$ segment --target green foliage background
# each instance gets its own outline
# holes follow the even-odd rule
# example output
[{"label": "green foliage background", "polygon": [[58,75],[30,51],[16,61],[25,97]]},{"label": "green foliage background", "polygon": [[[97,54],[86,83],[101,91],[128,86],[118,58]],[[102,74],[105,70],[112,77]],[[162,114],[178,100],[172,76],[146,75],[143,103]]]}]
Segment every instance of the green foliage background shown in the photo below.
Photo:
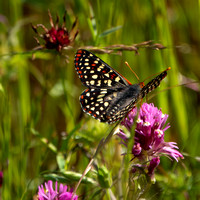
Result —
[{"label": "green foliage background", "polygon": [[[133,52],[123,51],[121,56],[114,54],[103,54],[97,55],[117,70],[133,83],[137,81],[134,76],[124,64],[126,60],[139,76],[141,80],[170,66],[172,68],[165,79],[155,93],[169,87],[171,88],[154,96],[149,102],[154,102],[164,113],[168,113],[171,127],[167,132],[165,137],[166,141],[175,141],[186,158],[178,163],[162,157],[160,166],[156,172],[156,182],[145,196],[150,199],[200,199],[200,169],[199,156],[200,129],[199,84],[188,85],[183,85],[183,77],[188,78],[186,82],[199,81],[200,75],[200,1],[144,0],[107,1],[71,0],[43,1],[33,0],[29,1],[11,0],[6,1],[0,0],[0,6],[0,159],[0,169],[4,174],[3,185],[0,189],[0,199],[32,199],[37,192],[37,188],[44,180],[51,179],[60,181],[74,187],[83,172],[102,137],[106,136],[111,129],[110,125],[101,123],[82,112],[79,102],[79,96],[84,89],[74,69],[73,58],[78,47],[91,45],[101,47],[117,44],[129,45],[151,40],[155,43],[160,43],[168,48],[158,51],[151,48],[141,48],[138,55]],[[111,199],[110,194],[113,193],[117,199],[124,199],[129,184],[128,175],[128,158],[123,161],[121,146],[117,137],[113,136],[112,140],[97,157],[94,168],[84,180],[77,192],[81,199]],[[62,53],[68,56],[68,63],[66,63],[66,57],[54,51],[39,51],[34,54],[35,60],[31,51],[37,45],[33,37],[36,36],[31,27],[30,23],[37,24],[41,23],[50,28],[47,11],[49,8],[55,21],[56,13],[61,19],[67,9],[67,25],[69,29],[77,16],[79,23],[79,34],[72,49]],[[105,166],[111,174],[113,181],[112,187],[108,189],[99,185],[95,170],[95,166]],[[119,177],[121,169],[126,169],[121,179]]]}]

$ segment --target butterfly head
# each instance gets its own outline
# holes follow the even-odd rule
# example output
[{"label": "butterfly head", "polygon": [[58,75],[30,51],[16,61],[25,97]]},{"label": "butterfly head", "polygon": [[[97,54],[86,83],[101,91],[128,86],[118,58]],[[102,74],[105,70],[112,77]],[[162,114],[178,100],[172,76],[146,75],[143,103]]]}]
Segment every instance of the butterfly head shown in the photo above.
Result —
[{"label": "butterfly head", "polygon": [[144,82],[140,82],[139,84],[140,88],[143,88],[145,86]]}]

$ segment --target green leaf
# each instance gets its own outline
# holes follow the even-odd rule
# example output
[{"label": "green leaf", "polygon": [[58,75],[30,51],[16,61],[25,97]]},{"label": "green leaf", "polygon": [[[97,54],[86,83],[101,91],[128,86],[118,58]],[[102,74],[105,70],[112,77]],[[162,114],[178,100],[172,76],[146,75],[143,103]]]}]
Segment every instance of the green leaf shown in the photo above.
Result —
[{"label": "green leaf", "polygon": [[122,26],[118,26],[113,28],[112,28],[105,31],[98,36],[100,37],[104,37],[108,35],[109,34],[113,33],[122,28]]},{"label": "green leaf", "polygon": [[[72,171],[64,171],[66,172],[50,173],[41,175],[45,178],[45,179],[54,181],[58,181],[64,183],[70,183],[79,181],[79,179],[80,179],[82,175],[81,173],[77,173]],[[84,183],[97,185],[97,182],[95,181],[91,178],[85,176],[82,181]]]},{"label": "green leaf", "polygon": [[56,157],[58,165],[60,170],[64,170],[65,168],[65,163],[66,163],[64,155],[60,152],[59,152]]},{"label": "green leaf", "polygon": [[98,175],[97,173],[98,177],[98,181],[101,187],[104,188],[110,188],[112,184],[112,180],[111,176],[112,178],[111,174],[105,166],[101,167],[98,169]]}]

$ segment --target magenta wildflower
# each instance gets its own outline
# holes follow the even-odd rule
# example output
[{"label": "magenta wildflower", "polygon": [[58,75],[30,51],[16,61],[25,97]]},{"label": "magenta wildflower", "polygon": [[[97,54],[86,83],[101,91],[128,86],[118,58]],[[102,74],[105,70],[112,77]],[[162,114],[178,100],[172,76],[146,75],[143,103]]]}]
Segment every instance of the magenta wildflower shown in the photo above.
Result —
[{"label": "magenta wildflower", "polygon": [[[159,165],[160,161],[160,156],[165,155],[165,156],[174,158],[178,163],[178,158],[183,158],[183,156],[178,150],[177,144],[174,142],[164,142],[164,133],[170,126],[166,123],[168,115],[161,113],[163,112],[152,104],[144,103],[141,107],[139,113],[138,119],[136,120],[136,124],[134,140],[134,144],[132,149],[132,153],[134,156],[134,158],[138,158],[138,161],[142,161],[147,163],[145,166],[147,170],[149,175],[152,177],[154,173],[155,168]],[[126,119],[121,123],[129,130],[131,130],[135,116],[137,115],[135,109],[132,114],[131,112]],[[127,145],[128,138],[121,129],[118,134],[121,139],[123,140],[122,144]]]},{"label": "magenta wildflower", "polygon": [[60,184],[59,189],[58,191],[58,184],[56,180],[55,187],[55,191],[53,188],[53,183],[50,179],[48,182],[45,182],[45,190],[42,184],[40,187],[39,185],[38,190],[38,200],[71,200],[71,197],[72,199],[72,200],[77,200],[78,198],[78,196],[76,195],[73,196],[74,197],[72,198],[73,193],[73,191],[71,188],[68,192],[67,190],[67,186],[62,184]]},{"label": "magenta wildflower", "polygon": [[[44,39],[45,42],[44,46],[40,45],[40,43],[38,39],[39,38],[35,38],[37,42],[40,46],[38,47],[40,48],[55,49],[58,51],[60,51],[65,47],[69,46],[75,39],[78,33],[78,30],[74,31],[77,21],[75,21],[70,32],[69,32],[65,26],[65,24],[66,18],[64,14],[63,21],[63,25],[61,26],[59,26],[59,19],[57,15],[57,18],[55,26],[50,12],[51,11],[48,11],[50,22],[51,27],[52,28],[48,29],[42,24],[38,24],[35,26],[32,25],[32,27],[36,34],[38,34],[40,38]],[[45,31],[42,34],[38,33],[38,27],[40,27]]]},{"label": "magenta wildflower", "polygon": [[0,171],[0,187],[2,187],[3,181],[3,173],[4,172]]}]

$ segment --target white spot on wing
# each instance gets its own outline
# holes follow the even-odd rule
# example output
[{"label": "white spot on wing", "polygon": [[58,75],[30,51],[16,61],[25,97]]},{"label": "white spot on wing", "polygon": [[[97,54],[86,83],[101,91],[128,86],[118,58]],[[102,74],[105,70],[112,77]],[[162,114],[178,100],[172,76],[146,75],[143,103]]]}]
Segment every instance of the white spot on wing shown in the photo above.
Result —
[{"label": "white spot on wing", "polygon": [[100,86],[101,84],[101,80],[98,80],[96,86]]},{"label": "white spot on wing", "polygon": [[107,90],[101,90],[101,94],[106,94],[107,92]]},{"label": "white spot on wing", "polygon": [[117,97],[117,92],[114,92],[113,95],[115,97]]},{"label": "white spot on wing", "polygon": [[95,83],[94,79],[93,81],[92,79],[90,82],[91,85],[94,85]]},{"label": "white spot on wing", "polygon": [[116,82],[119,82],[120,80],[119,76],[118,78],[117,76],[115,79]]},{"label": "white spot on wing", "polygon": [[110,80],[108,80],[108,86],[111,86],[112,81]]},{"label": "white spot on wing", "polygon": [[96,111],[96,114],[99,115],[100,114],[99,111]]},{"label": "white spot on wing", "polygon": [[94,79],[97,79],[98,77],[98,75],[92,75],[93,80]]},{"label": "white spot on wing", "polygon": [[108,102],[105,102],[104,105],[105,106],[107,107],[109,104]]},{"label": "white spot on wing", "polygon": [[99,98],[101,99],[97,99],[97,101],[101,101],[99,102],[103,101],[103,98]]},{"label": "white spot on wing", "polygon": [[101,98],[105,96],[106,95],[102,94],[97,97],[100,98]]}]

